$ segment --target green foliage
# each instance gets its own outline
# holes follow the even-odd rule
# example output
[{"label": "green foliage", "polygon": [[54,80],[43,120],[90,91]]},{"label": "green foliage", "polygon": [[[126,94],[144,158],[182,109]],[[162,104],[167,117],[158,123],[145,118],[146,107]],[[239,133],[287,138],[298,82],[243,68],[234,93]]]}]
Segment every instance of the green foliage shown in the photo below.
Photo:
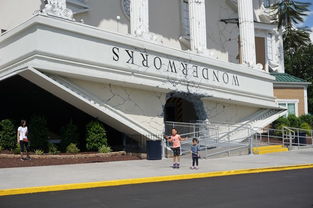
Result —
[{"label": "green foliage", "polygon": [[108,153],[112,151],[110,147],[105,145],[102,145],[98,150],[99,153]]},{"label": "green foliage", "polygon": [[18,144],[14,147],[16,148],[11,149],[11,152],[14,154],[20,154],[20,144]]},{"label": "green foliage", "polygon": [[48,134],[47,121],[45,117],[43,116],[35,115],[33,116],[32,116],[30,120],[29,133],[31,148],[34,149],[40,149],[46,151],[48,150]]},{"label": "green foliage", "polygon": [[66,147],[66,152],[69,153],[76,153],[80,152],[80,149],[77,148],[76,144],[72,143],[70,144]]},{"label": "green foliage", "polygon": [[300,128],[305,130],[306,134],[307,135],[311,136],[312,128],[308,123],[304,122],[300,125]]},{"label": "green foliage", "polygon": [[1,145],[0,148],[0,152],[4,150],[4,149]]},{"label": "green foliage", "polygon": [[303,123],[307,123],[311,126],[313,126],[313,115],[303,115],[299,117],[299,118],[302,124]]},{"label": "green foliage", "polygon": [[58,152],[57,146],[55,144],[51,143],[49,143],[48,146],[48,153],[51,154],[59,154],[60,152],[59,150]]},{"label": "green foliage", "polygon": [[[313,82],[313,58],[312,60],[313,54],[313,45],[311,44],[310,44],[306,46],[305,45],[303,46],[292,54],[286,53],[285,54],[285,66],[286,72],[290,74],[303,79],[309,82]],[[308,109],[311,114],[313,113],[313,86],[309,84],[308,89],[308,97],[309,109]]]},{"label": "green foliage", "polygon": [[290,123],[288,119],[284,117],[280,117],[280,118],[273,122],[273,128],[276,129],[281,129],[285,126],[286,127],[290,126]]},{"label": "green foliage", "polygon": [[299,128],[301,123],[300,119],[296,116],[294,115],[290,115],[286,118],[288,119],[290,123],[290,127],[297,128]]},{"label": "green foliage", "polygon": [[39,149],[38,149],[33,152],[37,155],[43,155],[44,153],[44,151]]},{"label": "green foliage", "polygon": [[86,137],[86,146],[87,150],[94,151],[98,151],[98,149],[104,145],[107,146],[107,139],[106,132],[103,126],[100,122],[96,121],[93,121],[88,124],[87,123],[86,132],[87,130]]},{"label": "green foliage", "polygon": [[7,119],[0,121],[0,146],[5,149],[9,150],[12,149],[16,147],[17,139],[16,130],[14,126],[13,122],[8,119]]},{"label": "green foliage", "polygon": [[79,140],[78,126],[77,128],[77,126],[73,124],[72,119],[66,126],[61,129],[61,136],[62,140],[61,142],[61,146],[63,150],[71,143],[73,143],[77,144]]},{"label": "green foliage", "polygon": [[309,12],[309,8],[311,4],[303,2],[291,0],[282,0],[272,6],[272,9],[277,12],[274,16],[279,28],[284,27],[288,28],[293,27],[293,26],[303,22],[305,16],[308,16]]},{"label": "green foliage", "polygon": [[274,134],[278,136],[282,135],[282,133],[283,127],[287,127],[290,126],[290,122],[287,118],[283,117],[280,117],[280,118],[273,122],[273,128],[276,129],[277,129]]},{"label": "green foliage", "polygon": [[[276,12],[273,16],[273,20],[277,23],[279,29],[283,28],[283,34],[285,65],[286,72],[290,74],[303,79],[309,82],[313,82],[313,59],[311,58],[313,55],[313,47],[310,38],[309,29],[305,28],[297,28],[298,23],[303,23],[305,17],[309,15],[309,8],[311,3],[307,2],[303,2],[292,0],[282,0],[272,6],[272,10]],[[308,87],[308,94],[309,112],[313,114],[313,89],[312,85]]]}]

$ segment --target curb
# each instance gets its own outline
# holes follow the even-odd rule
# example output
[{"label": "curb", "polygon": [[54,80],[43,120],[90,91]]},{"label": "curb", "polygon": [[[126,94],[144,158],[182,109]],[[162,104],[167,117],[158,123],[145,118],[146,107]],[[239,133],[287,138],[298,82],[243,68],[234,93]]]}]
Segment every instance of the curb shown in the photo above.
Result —
[{"label": "curb", "polygon": [[92,182],[80,183],[57,185],[44,186],[34,187],[30,187],[10,189],[4,189],[0,190],[0,196],[4,196],[24,194],[38,193],[56,191],[74,190],[81,189],[96,188],[117,186],[148,183],[162,182],[182,180],[199,179],[203,178],[218,177],[235,175],[250,174],[260,173],[273,172],[292,170],[304,169],[313,168],[313,164],[301,164],[303,165],[286,166],[282,166],[262,168],[248,169],[235,170],[212,172],[190,174],[174,175],[164,176],[150,177],[129,179],[125,179],[106,181]]}]

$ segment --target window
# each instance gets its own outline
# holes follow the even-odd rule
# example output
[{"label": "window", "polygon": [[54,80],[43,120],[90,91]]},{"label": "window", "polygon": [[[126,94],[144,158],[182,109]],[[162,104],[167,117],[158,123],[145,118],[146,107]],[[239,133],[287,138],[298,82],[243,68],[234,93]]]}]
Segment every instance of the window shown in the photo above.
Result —
[{"label": "window", "polygon": [[123,11],[125,16],[128,18],[130,18],[130,0],[122,0],[121,2]]},{"label": "window", "polygon": [[264,0],[264,6],[265,8],[269,8],[271,5],[271,0]]},{"label": "window", "polygon": [[188,0],[181,0],[181,17],[182,31],[182,35],[185,37],[189,37],[190,35],[190,30],[189,13],[189,9]]},{"label": "window", "polygon": [[286,112],[285,117],[288,117],[290,115],[294,115],[298,116],[298,104],[299,100],[278,100],[278,105],[281,107],[287,108],[287,114]]},{"label": "window", "polygon": [[268,33],[267,38],[267,56],[268,60],[272,60],[271,61],[273,60],[273,35],[270,33]]}]

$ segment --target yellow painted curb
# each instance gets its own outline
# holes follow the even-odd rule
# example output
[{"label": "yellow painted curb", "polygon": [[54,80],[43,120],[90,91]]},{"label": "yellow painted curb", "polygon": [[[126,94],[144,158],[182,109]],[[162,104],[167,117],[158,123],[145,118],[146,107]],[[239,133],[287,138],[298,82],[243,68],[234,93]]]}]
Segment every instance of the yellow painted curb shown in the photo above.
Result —
[{"label": "yellow painted curb", "polygon": [[223,171],[202,173],[188,174],[177,175],[163,176],[151,177],[128,179],[124,179],[107,181],[93,182],[79,183],[71,184],[55,185],[47,186],[31,187],[11,189],[6,189],[0,190],[0,196],[16,195],[21,194],[25,194],[56,191],[72,190],[83,189],[116,186],[147,183],[162,182],[180,180],[197,179],[213,177],[217,177],[234,175],[249,174],[258,173],[273,172],[291,170],[304,169],[313,168],[313,164],[302,164],[304,165],[287,166],[283,166],[263,168],[248,169],[236,170]]}]

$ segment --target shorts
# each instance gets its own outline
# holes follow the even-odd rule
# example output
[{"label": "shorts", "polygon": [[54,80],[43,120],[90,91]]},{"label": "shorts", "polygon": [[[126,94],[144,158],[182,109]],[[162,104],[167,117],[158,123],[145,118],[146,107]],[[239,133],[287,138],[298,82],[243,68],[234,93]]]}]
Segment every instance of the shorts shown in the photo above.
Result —
[{"label": "shorts", "polygon": [[173,154],[175,156],[180,156],[180,151],[181,153],[180,147],[175,147],[177,148],[172,148]]},{"label": "shorts", "polygon": [[18,142],[20,143],[20,151],[23,152],[25,151],[25,148],[28,153],[29,151],[29,142],[22,141]]}]

